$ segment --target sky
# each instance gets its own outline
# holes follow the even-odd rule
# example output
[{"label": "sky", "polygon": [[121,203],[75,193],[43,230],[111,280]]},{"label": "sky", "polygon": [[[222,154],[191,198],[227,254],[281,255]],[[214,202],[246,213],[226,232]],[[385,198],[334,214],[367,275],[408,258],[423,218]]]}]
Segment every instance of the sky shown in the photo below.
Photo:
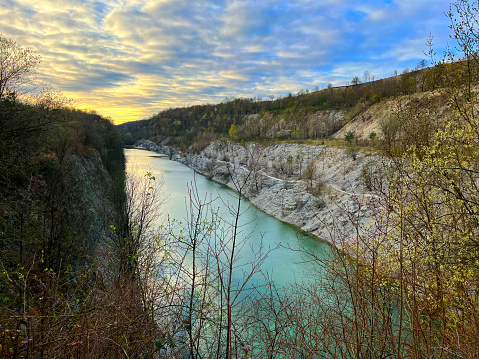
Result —
[{"label": "sky", "polygon": [[430,33],[434,40],[434,49],[439,58],[449,40],[449,19],[443,14],[449,10],[449,1],[436,0],[197,0],[0,0],[0,35],[35,50],[43,59],[37,70],[39,79],[74,99],[76,107],[96,111],[118,123],[146,118],[168,108],[220,102],[233,97],[279,97],[305,89],[324,88],[330,83],[336,86],[345,85],[355,76],[362,78],[365,71],[376,78],[383,78],[416,66],[428,50],[426,43]]}]

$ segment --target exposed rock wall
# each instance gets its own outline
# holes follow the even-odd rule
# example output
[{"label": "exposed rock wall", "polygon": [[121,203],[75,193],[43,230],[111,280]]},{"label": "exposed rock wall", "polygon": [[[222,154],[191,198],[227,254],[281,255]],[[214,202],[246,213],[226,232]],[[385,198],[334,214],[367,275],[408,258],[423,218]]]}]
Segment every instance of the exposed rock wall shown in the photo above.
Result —
[{"label": "exposed rock wall", "polygon": [[378,156],[360,152],[348,154],[346,150],[324,146],[313,146],[298,144],[280,144],[264,147],[257,144],[242,146],[223,141],[212,142],[200,155],[184,154],[174,148],[158,145],[150,141],[138,141],[137,146],[153,151],[169,155],[171,159],[178,161],[209,177],[232,188],[247,181],[243,193],[258,208],[282,221],[292,224],[339,247],[353,240],[357,235],[369,230],[374,225],[372,219],[380,210],[377,196],[368,189],[372,181],[381,182],[378,171],[385,166],[384,160]]},{"label": "exposed rock wall", "polygon": [[[381,128],[383,122],[387,123],[391,118],[397,120],[400,125],[398,130],[396,139],[401,139],[408,136],[408,127],[413,127],[413,134],[417,131],[421,132],[418,127],[422,121],[426,121],[429,125],[428,129],[431,130],[434,123],[438,123],[449,117],[451,109],[447,104],[448,102],[440,92],[422,92],[406,97],[400,97],[388,99],[369,106],[359,104],[353,112],[352,118],[338,131],[331,137],[344,139],[346,133],[350,131],[354,132],[354,138],[360,140],[369,140],[372,132],[376,133],[378,139],[384,139],[384,134]],[[420,133],[423,136],[428,134]],[[428,123],[433,119],[433,123]]]},{"label": "exposed rock wall", "polygon": [[110,226],[117,224],[118,214],[115,209],[109,198],[113,183],[112,179],[105,167],[99,155],[92,154],[87,156],[72,155],[68,160],[64,180],[65,191],[69,198],[70,207],[68,212],[70,225],[75,228],[84,239],[84,244],[87,250],[92,250],[99,245],[101,246],[108,241],[112,234]]}]

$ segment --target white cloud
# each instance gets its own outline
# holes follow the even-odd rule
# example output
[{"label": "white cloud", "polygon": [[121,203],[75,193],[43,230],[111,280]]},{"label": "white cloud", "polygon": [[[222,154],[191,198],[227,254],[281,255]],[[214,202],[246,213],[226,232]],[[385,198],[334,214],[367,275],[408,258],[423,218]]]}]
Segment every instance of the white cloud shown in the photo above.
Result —
[{"label": "white cloud", "polygon": [[392,57],[397,59],[400,61],[415,60],[427,57],[424,53],[427,49],[426,44],[426,38],[421,39],[410,39],[398,44],[394,45],[390,52],[385,53],[382,58],[390,58]]},{"label": "white cloud", "polygon": [[3,0],[6,6],[0,6],[0,33],[36,50],[42,57],[41,78],[75,98],[80,106],[97,110],[118,120],[141,118],[171,106],[182,106],[186,103],[213,102],[228,96],[248,97],[271,94],[280,95],[321,84],[345,82],[367,69],[372,73],[409,66],[405,62],[414,63],[416,54],[421,52],[430,30],[443,29],[448,20],[438,17],[439,9],[447,10],[445,0],[398,1],[388,4],[372,0],[361,2],[332,0],[326,1],[298,0],[264,0],[260,2],[248,0],[105,0],[101,2],[90,0]]}]

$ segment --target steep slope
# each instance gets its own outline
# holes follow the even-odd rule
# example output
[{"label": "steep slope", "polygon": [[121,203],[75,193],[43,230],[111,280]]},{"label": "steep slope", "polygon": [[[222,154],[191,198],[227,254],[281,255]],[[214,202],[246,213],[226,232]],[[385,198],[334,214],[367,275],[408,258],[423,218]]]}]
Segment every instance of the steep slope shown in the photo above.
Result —
[{"label": "steep slope", "polygon": [[[47,108],[30,106],[14,101],[0,101],[0,227],[0,355],[19,358],[116,357],[128,353],[134,356],[143,351],[146,340],[139,344],[138,337],[145,337],[145,332],[154,333],[151,320],[141,320],[149,315],[141,307],[135,276],[121,271],[121,243],[126,241],[125,192],[124,154],[119,134],[111,122],[97,115],[61,108]],[[135,344],[124,343],[124,335]]]},{"label": "steep slope", "polygon": [[183,154],[174,148],[158,145],[150,141],[138,141],[137,146],[153,151],[163,153],[205,175],[234,189],[245,183],[243,194],[257,207],[267,213],[283,221],[294,225],[339,247],[351,242],[356,234],[355,227],[360,228],[361,233],[369,230],[370,226],[375,225],[370,220],[380,209],[376,196],[367,188],[373,180],[377,186],[382,180],[380,174],[384,159],[362,151],[353,155],[341,149],[324,146],[315,146],[292,144],[281,144],[263,147],[257,144],[242,146],[228,142],[218,141],[211,144],[199,154]]},{"label": "steep slope", "polygon": [[[386,140],[391,136],[390,140],[404,140],[414,132],[418,135],[424,136],[426,133],[421,133],[423,124],[426,120],[430,122],[432,118],[439,122],[446,117],[447,112],[450,110],[445,99],[444,93],[436,91],[392,98],[375,104],[366,108],[349,121],[338,131],[332,136],[333,138],[344,139],[346,133],[350,132],[354,132],[354,138],[360,140],[369,140],[372,132],[376,133],[376,139]],[[433,121],[429,125],[434,126]]]},{"label": "steep slope", "polygon": [[[349,122],[357,118],[366,121],[369,115],[362,116],[368,109],[377,105],[390,106],[390,99],[432,91],[444,85],[441,65],[400,75],[356,85],[335,87],[329,86],[325,89],[316,91],[301,91],[297,94],[266,101],[259,98],[239,98],[228,102],[165,110],[147,120],[126,123],[119,126],[125,143],[131,145],[141,139],[153,139],[158,142],[168,138],[170,144],[185,150],[190,147],[198,153],[212,141],[222,136],[227,136],[239,141],[303,140],[328,138]],[[378,126],[370,126],[361,132],[360,138],[366,138]],[[373,110],[372,116],[386,116],[385,111]]]}]

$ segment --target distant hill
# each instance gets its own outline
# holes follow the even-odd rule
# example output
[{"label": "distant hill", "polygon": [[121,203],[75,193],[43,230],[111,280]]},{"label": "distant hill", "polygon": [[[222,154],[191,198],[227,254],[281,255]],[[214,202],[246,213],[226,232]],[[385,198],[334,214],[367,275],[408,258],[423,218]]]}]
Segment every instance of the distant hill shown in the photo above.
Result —
[{"label": "distant hill", "polygon": [[[200,105],[165,110],[146,120],[125,123],[118,126],[122,134],[123,141],[130,145],[140,139],[150,139],[160,142],[164,141],[183,149],[189,148],[193,151],[201,150],[212,140],[221,137],[231,137],[238,141],[303,140],[328,138],[333,136],[342,137],[349,129],[358,131],[356,138],[369,139],[370,133],[375,131],[381,139],[379,125],[380,121],[391,116],[398,107],[398,100],[424,93],[431,93],[446,86],[444,72],[447,65],[441,63],[433,67],[404,73],[393,77],[352,85],[328,88],[316,91],[301,91],[297,94],[275,99],[266,100],[255,98],[240,98],[224,103]],[[231,135],[230,130],[233,124],[235,128]],[[462,66],[459,62],[453,66]]]}]

